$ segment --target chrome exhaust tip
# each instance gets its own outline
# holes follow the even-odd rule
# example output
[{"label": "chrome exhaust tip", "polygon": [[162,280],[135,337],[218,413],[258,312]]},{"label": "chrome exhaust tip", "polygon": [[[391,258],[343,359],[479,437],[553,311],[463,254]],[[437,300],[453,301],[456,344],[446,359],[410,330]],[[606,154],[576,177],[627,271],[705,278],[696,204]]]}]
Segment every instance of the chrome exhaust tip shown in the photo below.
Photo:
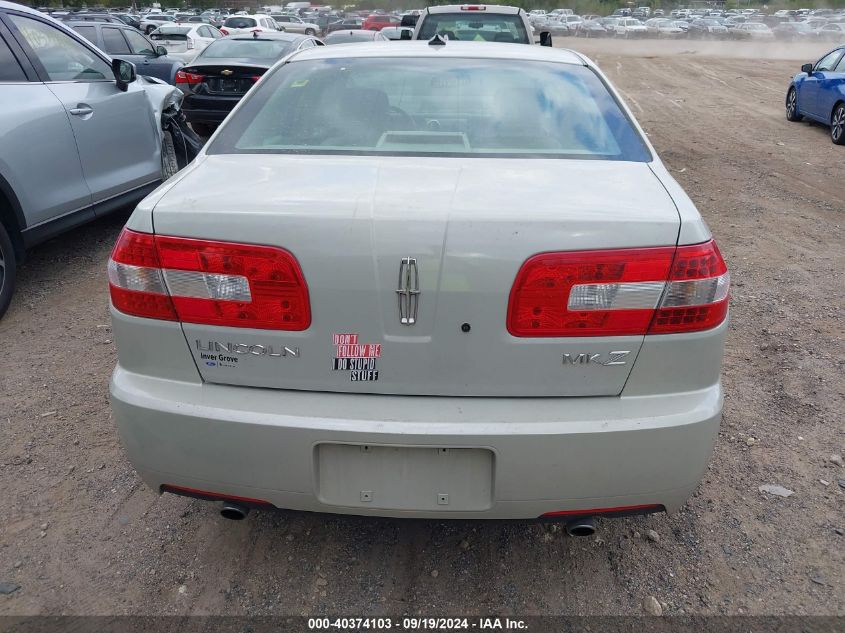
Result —
[{"label": "chrome exhaust tip", "polygon": [[220,512],[221,516],[227,519],[237,521],[245,519],[249,513],[249,508],[245,506],[232,502],[224,502]]},{"label": "chrome exhaust tip", "polygon": [[568,535],[580,537],[589,536],[593,535],[596,531],[595,523],[593,517],[582,518],[573,520],[566,523],[566,531]]}]

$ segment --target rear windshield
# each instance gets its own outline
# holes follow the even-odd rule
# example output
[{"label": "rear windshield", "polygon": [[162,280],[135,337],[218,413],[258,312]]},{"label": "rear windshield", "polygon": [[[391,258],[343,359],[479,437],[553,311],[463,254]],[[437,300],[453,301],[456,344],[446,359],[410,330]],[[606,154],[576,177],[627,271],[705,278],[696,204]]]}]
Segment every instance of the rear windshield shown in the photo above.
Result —
[{"label": "rear windshield", "polygon": [[260,59],[279,59],[290,51],[292,47],[291,42],[283,40],[263,40],[249,39],[239,40],[221,39],[210,44],[199,56],[205,59],[210,58],[237,58]]},{"label": "rear windshield", "polygon": [[455,13],[430,14],[424,18],[423,24],[420,29],[418,39],[430,39],[436,34],[447,36],[450,40],[473,41],[490,41],[514,43],[531,43],[522,20],[519,15],[485,14],[479,12],[469,13]]},{"label": "rear windshield", "polygon": [[374,32],[370,31],[343,31],[341,32],[331,33],[324,39],[325,43],[329,44],[345,42],[372,41],[374,40]]},{"label": "rear windshield", "polygon": [[157,30],[157,34],[162,35],[187,35],[191,31],[191,27],[166,26],[162,26]]},{"label": "rear windshield", "polygon": [[429,156],[433,155],[603,159],[647,162],[652,159],[640,136],[596,74],[586,67],[560,63],[473,59],[353,58],[299,61],[285,65],[268,77],[222,130],[208,150],[210,154],[249,153],[278,153]]},{"label": "rear windshield", "polygon": [[240,29],[252,28],[257,26],[256,20],[251,18],[237,17],[233,18],[227,18],[224,23],[224,26],[229,28]]}]

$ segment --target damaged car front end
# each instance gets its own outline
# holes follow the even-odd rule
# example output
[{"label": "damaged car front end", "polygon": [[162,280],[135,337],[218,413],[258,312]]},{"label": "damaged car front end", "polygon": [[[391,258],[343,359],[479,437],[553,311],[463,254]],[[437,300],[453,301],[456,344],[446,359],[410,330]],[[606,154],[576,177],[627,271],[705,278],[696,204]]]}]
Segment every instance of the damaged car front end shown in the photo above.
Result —
[{"label": "damaged car front end", "polygon": [[156,120],[162,151],[162,180],[166,180],[192,161],[203,146],[203,141],[190,127],[181,108],[184,95],[182,91],[156,78],[140,75],[139,81],[144,89],[153,111]]}]

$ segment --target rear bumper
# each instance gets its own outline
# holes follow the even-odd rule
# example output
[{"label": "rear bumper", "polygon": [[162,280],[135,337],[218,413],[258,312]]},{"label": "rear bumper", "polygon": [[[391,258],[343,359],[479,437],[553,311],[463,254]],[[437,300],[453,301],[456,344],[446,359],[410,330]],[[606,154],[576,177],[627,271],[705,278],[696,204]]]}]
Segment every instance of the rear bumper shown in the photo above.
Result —
[{"label": "rear bumper", "polygon": [[[145,482],[156,490],[169,485],[265,501],[279,508],[320,512],[415,518],[527,519],[553,512],[659,504],[671,512],[680,507],[696,487],[708,463],[721,417],[722,393],[718,384],[701,391],[642,397],[559,398],[475,398],[366,395],[258,389],[166,380],[128,372],[118,365],[109,387],[117,426],[129,457]],[[401,473],[372,473],[372,501],[347,496],[342,504],[327,502],[318,457],[324,444],[417,447],[479,448],[492,453],[490,504],[470,511],[456,506],[433,509],[427,502],[415,507],[379,507],[379,487],[395,484],[388,479]]]},{"label": "rear bumper", "polygon": [[235,97],[197,95],[190,94],[185,96],[182,105],[182,110],[189,122],[208,123],[221,123],[242,98],[242,94]]}]

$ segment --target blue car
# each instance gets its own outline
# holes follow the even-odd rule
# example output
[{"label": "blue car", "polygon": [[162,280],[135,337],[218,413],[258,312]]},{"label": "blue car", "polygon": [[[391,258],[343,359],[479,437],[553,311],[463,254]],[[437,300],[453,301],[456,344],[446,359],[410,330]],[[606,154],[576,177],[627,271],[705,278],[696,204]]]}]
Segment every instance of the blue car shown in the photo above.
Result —
[{"label": "blue car", "polygon": [[832,142],[839,145],[845,144],[845,45],[825,54],[816,64],[803,64],[800,73],[793,78],[786,97],[786,116],[789,121],[797,122],[807,118],[830,126]]}]

